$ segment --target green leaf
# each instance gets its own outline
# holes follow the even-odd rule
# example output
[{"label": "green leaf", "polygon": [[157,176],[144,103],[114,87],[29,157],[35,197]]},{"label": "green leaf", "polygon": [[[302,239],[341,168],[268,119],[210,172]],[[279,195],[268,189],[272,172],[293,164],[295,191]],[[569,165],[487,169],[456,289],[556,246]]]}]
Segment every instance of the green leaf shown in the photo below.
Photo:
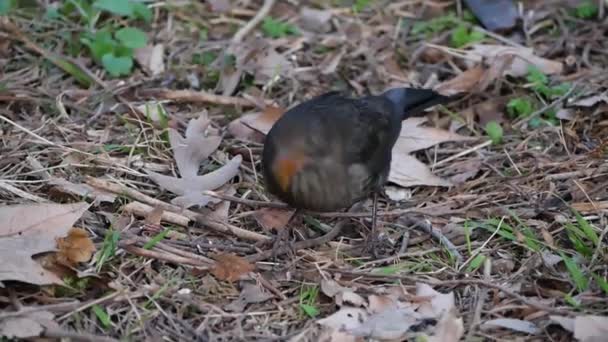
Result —
[{"label": "green leaf", "polygon": [[152,20],[153,15],[152,11],[149,7],[144,4],[140,2],[134,2],[133,1],[132,6],[133,13],[135,17],[143,20],[148,23]]},{"label": "green leaf", "polygon": [[105,263],[107,261],[112,258],[115,254],[119,238],[121,234],[113,229],[109,229],[106,233],[102,247],[101,251],[98,255],[97,260],[97,272],[99,272]]},{"label": "green leaf", "polygon": [[299,33],[296,27],[288,23],[277,20],[271,17],[266,17],[263,22],[261,27],[264,35],[273,38],[279,38],[284,37],[288,35],[295,35]]},{"label": "green leaf", "polygon": [[471,43],[483,40],[486,36],[481,32],[473,29],[469,29],[465,24],[460,24],[453,32],[451,38],[451,42],[453,47],[459,48]]},{"label": "green leaf", "polygon": [[124,56],[120,57],[115,56],[112,54],[107,54],[102,57],[102,64],[104,67],[112,76],[117,77],[130,74],[131,70],[133,66],[133,58]]},{"label": "green leaf", "polygon": [[536,85],[545,85],[548,83],[548,79],[546,75],[539,70],[536,66],[532,65],[531,64],[528,68],[528,74],[526,78],[528,82],[532,83]]},{"label": "green leaf", "polygon": [[596,5],[590,1],[585,1],[585,2],[577,6],[575,10],[575,16],[582,19],[589,19],[596,16],[598,12],[598,9]]},{"label": "green leaf", "polygon": [[110,317],[106,311],[103,308],[96,304],[94,304],[91,308],[94,313],[105,328],[107,328],[111,327],[111,321]]},{"label": "green leaf", "polygon": [[122,43],[123,46],[133,49],[141,48],[146,46],[147,42],[147,38],[146,33],[137,28],[129,27],[125,27],[115,32],[115,36],[118,41]]},{"label": "green leaf", "polygon": [[155,236],[146,243],[144,244],[143,248],[146,249],[150,249],[154,247],[158,242],[162,241],[171,230],[172,229],[166,229],[164,230]]},{"label": "green leaf", "polygon": [[491,121],[486,124],[485,130],[487,134],[490,138],[493,144],[498,144],[502,141],[503,135],[503,130],[500,124],[495,121]]},{"label": "green leaf", "polygon": [[593,228],[586,219],[581,216],[577,211],[573,209],[574,212],[576,217],[577,222],[580,228],[584,233],[587,238],[592,242],[594,246],[598,246],[599,242],[600,242],[599,237]]},{"label": "green leaf", "polygon": [[583,273],[576,263],[570,258],[560,251],[560,254],[564,263],[570,274],[572,279],[574,282],[579,292],[584,292],[588,287],[588,280]]},{"label": "green leaf", "polygon": [[525,98],[515,98],[510,100],[507,104],[507,111],[510,116],[514,117],[523,118],[527,117],[534,112],[533,105],[531,101]]},{"label": "green leaf", "polygon": [[82,43],[88,46],[92,56],[96,61],[100,62],[103,56],[114,51],[118,44],[119,43],[112,38],[112,34],[107,30],[99,30],[93,35],[89,34],[81,39]]},{"label": "green leaf", "polygon": [[467,268],[466,271],[468,273],[472,272],[476,270],[483,264],[487,257],[481,254],[478,254],[471,262]]},{"label": "green leaf", "polygon": [[320,312],[315,306],[307,304],[301,303],[300,302],[300,307],[309,317],[313,318],[317,316]]},{"label": "green leaf", "polygon": [[608,281],[600,276],[594,273],[592,274],[598,285],[608,296]]},{"label": "green leaf", "polygon": [[107,11],[117,15],[126,16],[133,16],[133,6],[131,1],[125,0],[96,0],[93,6],[99,9]]},{"label": "green leaf", "polygon": [[369,4],[372,1],[370,0],[356,0],[354,5],[353,6],[353,11],[356,13],[360,12],[366,8]]},{"label": "green leaf", "polygon": [[16,0],[0,0],[0,15],[7,15],[16,5]]}]

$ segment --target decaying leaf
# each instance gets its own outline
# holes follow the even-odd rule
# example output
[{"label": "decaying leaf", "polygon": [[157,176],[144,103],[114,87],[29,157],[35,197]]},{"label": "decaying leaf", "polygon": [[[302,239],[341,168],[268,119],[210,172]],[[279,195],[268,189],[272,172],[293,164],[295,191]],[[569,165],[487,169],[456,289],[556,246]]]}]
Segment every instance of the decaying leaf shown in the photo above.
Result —
[{"label": "decaying leaf", "polygon": [[485,69],[482,65],[478,65],[463,72],[457,76],[451,79],[441,83],[434,87],[434,90],[444,95],[449,96],[461,93],[469,92],[477,86],[485,73]]},{"label": "decaying leaf", "polygon": [[264,291],[262,287],[256,284],[248,282],[244,284],[239,297],[225,307],[227,310],[235,312],[243,312],[245,308],[248,304],[261,303],[273,298],[273,295],[265,291]]},{"label": "decaying leaf", "polygon": [[0,280],[15,280],[38,285],[55,284],[62,284],[61,279],[51,272],[47,271],[38,263],[31,258],[39,253],[57,251],[57,239],[65,237],[72,228],[73,223],[90,207],[88,203],[81,202],[72,204],[57,204],[49,203],[26,205],[20,205],[0,207],[0,232]]},{"label": "decaying leaf", "polygon": [[242,276],[254,270],[255,266],[245,259],[236,255],[228,253],[222,253],[214,256],[216,263],[210,272],[218,279],[233,282],[237,280]]},{"label": "decaying leaf", "polygon": [[165,71],[164,56],[164,44],[158,44],[154,45],[148,45],[142,48],[135,49],[135,59],[142,67],[145,71],[153,76],[159,75]]},{"label": "decaying leaf", "polygon": [[65,265],[72,266],[76,265],[78,263],[89,261],[96,250],[95,246],[90,238],[88,233],[86,230],[79,228],[72,228],[66,237],[57,239],[57,245],[59,249],[57,256],[57,261]]},{"label": "decaying leaf", "polygon": [[510,55],[514,56],[512,63],[503,71],[503,75],[510,75],[514,77],[519,77],[527,75],[530,65],[537,67],[541,72],[548,75],[561,74],[563,67],[563,63],[536,56],[532,48],[522,47],[517,47],[488,44],[473,44],[471,50],[467,52],[467,58],[478,63],[484,59],[488,60],[488,64],[491,65],[491,61],[495,61],[497,57]]},{"label": "decaying leaf", "polygon": [[201,162],[209,157],[217,148],[222,140],[220,136],[206,136],[205,132],[210,123],[205,111],[198,119],[191,120],[187,126],[185,139],[174,129],[169,128],[169,137],[175,160],[181,177],[166,176],[152,171],[146,171],[152,180],[165,189],[180,196],[173,199],[171,203],[187,208],[197,205],[204,206],[210,203],[217,203],[221,200],[203,194],[204,191],[215,190],[219,188],[237,175],[241,163],[242,157],[238,155],[231,159],[223,166],[202,176],[197,175]]},{"label": "decaying leaf", "polygon": [[331,28],[330,20],[332,17],[332,12],[329,10],[321,10],[313,8],[307,7],[302,7],[300,11],[299,22],[299,27],[305,30],[320,33],[328,32]]},{"label": "decaying leaf", "polygon": [[451,310],[443,315],[441,319],[438,323],[434,334],[426,339],[429,342],[459,342],[464,334],[464,329],[463,320],[461,317],[457,317],[455,310]]},{"label": "decaying leaf", "polygon": [[466,141],[473,140],[473,138],[462,136],[445,130],[429,127],[419,126],[427,120],[425,117],[418,117],[404,120],[401,133],[392,151],[393,155],[389,177],[389,181],[404,187],[417,185],[440,186],[450,186],[452,183],[433,174],[427,166],[409,154],[414,151],[425,149],[440,143],[450,141]]},{"label": "decaying leaf", "polygon": [[562,316],[550,316],[551,320],[560,324],[565,329],[573,333],[575,338],[579,341],[584,342],[603,341],[608,334],[608,316],[586,315],[580,315],[573,318]]},{"label": "decaying leaf", "polygon": [[263,208],[255,211],[254,217],[258,224],[262,226],[264,230],[269,231],[274,230],[278,231],[283,229],[296,211],[292,210],[273,208]]},{"label": "decaying leaf", "polygon": [[421,297],[425,297],[427,300],[421,303],[418,311],[423,317],[434,318],[440,317],[445,313],[455,309],[455,299],[453,291],[445,294],[441,293],[433,289],[430,285],[422,283],[416,283],[416,296]]},{"label": "decaying leaf", "polygon": [[23,308],[26,313],[16,316],[9,316],[5,318],[0,318],[0,336],[10,339],[26,339],[34,337],[39,337],[44,330],[49,328],[56,329],[59,327],[57,323],[53,321],[54,317],[54,314],[48,311],[29,311],[28,308]]}]

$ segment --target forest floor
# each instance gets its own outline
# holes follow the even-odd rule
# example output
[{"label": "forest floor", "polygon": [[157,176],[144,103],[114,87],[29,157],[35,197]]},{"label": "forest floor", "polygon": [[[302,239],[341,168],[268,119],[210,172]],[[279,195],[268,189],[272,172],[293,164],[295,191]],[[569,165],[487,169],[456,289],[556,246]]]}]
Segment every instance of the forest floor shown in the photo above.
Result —
[{"label": "forest floor", "polygon": [[[28,2],[0,1],[0,320],[0,337],[149,341],[359,341],[368,340],[483,341],[601,341],[608,332],[608,214],[608,24],[603,1],[525,1],[498,17],[504,21],[517,18],[516,27],[494,32],[461,1],[179,1],[49,0]],[[371,225],[371,199],[346,212],[297,214],[266,192],[259,162],[265,134],[285,110],[316,95],[336,89],[358,97],[398,86],[426,87],[457,96],[453,102],[433,108],[424,117],[407,119],[394,152],[390,181],[379,203],[380,257],[373,258],[363,250]],[[287,224],[292,225],[291,246],[271,252],[272,241]]]}]

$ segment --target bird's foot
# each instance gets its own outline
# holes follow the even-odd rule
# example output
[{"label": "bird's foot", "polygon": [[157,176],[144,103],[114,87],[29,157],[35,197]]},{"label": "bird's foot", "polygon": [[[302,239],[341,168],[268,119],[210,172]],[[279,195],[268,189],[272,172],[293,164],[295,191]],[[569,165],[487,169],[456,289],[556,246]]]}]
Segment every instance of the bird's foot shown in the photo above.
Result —
[{"label": "bird's foot", "polygon": [[371,255],[373,259],[378,259],[379,257],[378,253],[379,245],[379,241],[378,236],[375,235],[377,234],[369,234],[368,238],[367,238],[364,246],[362,252],[363,255],[367,255],[367,254]]},{"label": "bird's foot", "polygon": [[272,259],[276,260],[279,255],[289,252],[289,250],[293,250],[293,246],[289,240],[291,229],[285,227],[279,231],[273,242],[272,246],[272,250],[271,257]]}]

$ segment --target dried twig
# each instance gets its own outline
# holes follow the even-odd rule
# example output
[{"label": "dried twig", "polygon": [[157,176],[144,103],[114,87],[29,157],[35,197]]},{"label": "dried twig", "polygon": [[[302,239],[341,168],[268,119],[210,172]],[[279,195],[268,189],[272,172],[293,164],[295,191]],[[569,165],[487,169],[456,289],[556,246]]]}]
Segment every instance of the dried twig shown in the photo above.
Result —
[{"label": "dried twig", "polygon": [[430,235],[436,239],[453,255],[460,261],[464,259],[459,252],[457,248],[448,238],[444,236],[440,230],[433,228],[429,222],[421,220],[411,217],[403,217],[400,221],[404,221],[406,225],[413,225],[413,228],[416,228]]}]

